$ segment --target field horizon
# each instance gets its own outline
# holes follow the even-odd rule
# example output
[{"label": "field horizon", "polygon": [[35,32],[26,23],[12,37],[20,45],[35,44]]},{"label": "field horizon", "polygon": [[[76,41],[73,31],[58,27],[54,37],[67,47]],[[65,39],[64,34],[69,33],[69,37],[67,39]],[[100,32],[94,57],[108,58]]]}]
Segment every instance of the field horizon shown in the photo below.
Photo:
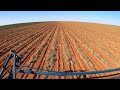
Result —
[{"label": "field horizon", "polygon": [[25,25],[29,24],[40,23],[53,22],[72,22],[85,23],[98,24],[105,25],[116,26],[120,26],[118,25],[107,24],[101,23],[92,22],[88,22],[84,21],[86,22],[78,21],[68,21],[64,20],[66,21],[45,21],[33,22],[29,22],[17,23],[8,24],[4,25],[0,25],[0,27],[4,27],[13,25],[17,25],[24,24],[22,25],[26,24]]}]

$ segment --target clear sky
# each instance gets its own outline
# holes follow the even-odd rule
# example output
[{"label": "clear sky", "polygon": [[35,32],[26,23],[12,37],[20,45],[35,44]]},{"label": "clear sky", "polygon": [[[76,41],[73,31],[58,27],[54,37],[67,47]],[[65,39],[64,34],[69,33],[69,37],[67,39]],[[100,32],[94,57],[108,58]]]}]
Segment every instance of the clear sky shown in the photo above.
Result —
[{"label": "clear sky", "polygon": [[72,21],[87,22],[100,23],[105,24],[109,24],[116,25],[120,26],[120,11],[0,11],[0,26],[3,25],[18,23],[30,22],[34,22],[49,21]]}]

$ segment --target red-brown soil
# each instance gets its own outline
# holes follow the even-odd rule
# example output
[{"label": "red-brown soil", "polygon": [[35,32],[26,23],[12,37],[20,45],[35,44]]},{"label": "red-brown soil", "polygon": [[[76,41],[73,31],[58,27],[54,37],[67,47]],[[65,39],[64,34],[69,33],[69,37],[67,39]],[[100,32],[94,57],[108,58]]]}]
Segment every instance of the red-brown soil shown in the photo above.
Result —
[{"label": "red-brown soil", "polygon": [[[73,71],[73,72],[86,70],[87,71],[93,71],[104,70],[108,69],[119,68],[120,64],[120,28],[119,26],[115,26],[102,24],[91,23],[75,22],[47,22],[45,23],[39,23],[33,24],[26,26],[22,26],[14,28],[4,29],[0,29],[0,71],[1,69],[3,64],[8,55],[10,50],[12,49],[16,51],[16,54],[22,58],[21,64],[26,66],[30,66],[36,68],[43,68],[44,70],[63,71],[61,72],[69,71]],[[82,75],[81,77],[75,76],[49,76],[39,75],[29,74],[17,73],[16,77],[18,78],[16,79],[73,79],[84,78]],[[104,73],[106,74],[87,75],[86,77],[91,79],[92,78],[99,78],[97,79],[103,78],[107,79],[114,78],[120,75],[118,70],[117,72]],[[12,65],[13,60],[11,60],[6,69],[3,75],[4,78],[8,73],[7,73],[9,69]],[[18,68],[24,70],[29,70],[29,69],[21,67]],[[38,70],[33,70],[38,72],[40,71]]]}]

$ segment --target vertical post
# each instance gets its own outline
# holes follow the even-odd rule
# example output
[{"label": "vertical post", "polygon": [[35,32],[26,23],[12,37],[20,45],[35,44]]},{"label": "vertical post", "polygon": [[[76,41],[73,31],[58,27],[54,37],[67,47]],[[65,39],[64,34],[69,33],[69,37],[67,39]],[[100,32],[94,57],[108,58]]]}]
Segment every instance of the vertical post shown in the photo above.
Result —
[{"label": "vertical post", "polygon": [[13,52],[14,56],[13,67],[13,79],[16,79],[16,56]]},{"label": "vertical post", "polygon": [[86,79],[86,75],[83,75],[83,78]]},{"label": "vertical post", "polygon": [[[87,78],[86,75],[83,75],[83,78],[86,79]],[[84,70],[80,72],[85,72],[87,70]]]}]

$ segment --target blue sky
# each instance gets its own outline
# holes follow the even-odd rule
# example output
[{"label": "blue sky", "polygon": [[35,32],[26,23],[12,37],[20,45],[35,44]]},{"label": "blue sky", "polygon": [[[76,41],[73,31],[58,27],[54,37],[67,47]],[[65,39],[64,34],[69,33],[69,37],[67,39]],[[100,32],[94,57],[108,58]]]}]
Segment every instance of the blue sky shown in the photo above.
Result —
[{"label": "blue sky", "polygon": [[106,24],[116,25],[120,26],[120,11],[0,11],[0,26],[3,25],[18,23],[30,22],[34,22],[49,21],[72,21],[87,22],[99,23]]}]

